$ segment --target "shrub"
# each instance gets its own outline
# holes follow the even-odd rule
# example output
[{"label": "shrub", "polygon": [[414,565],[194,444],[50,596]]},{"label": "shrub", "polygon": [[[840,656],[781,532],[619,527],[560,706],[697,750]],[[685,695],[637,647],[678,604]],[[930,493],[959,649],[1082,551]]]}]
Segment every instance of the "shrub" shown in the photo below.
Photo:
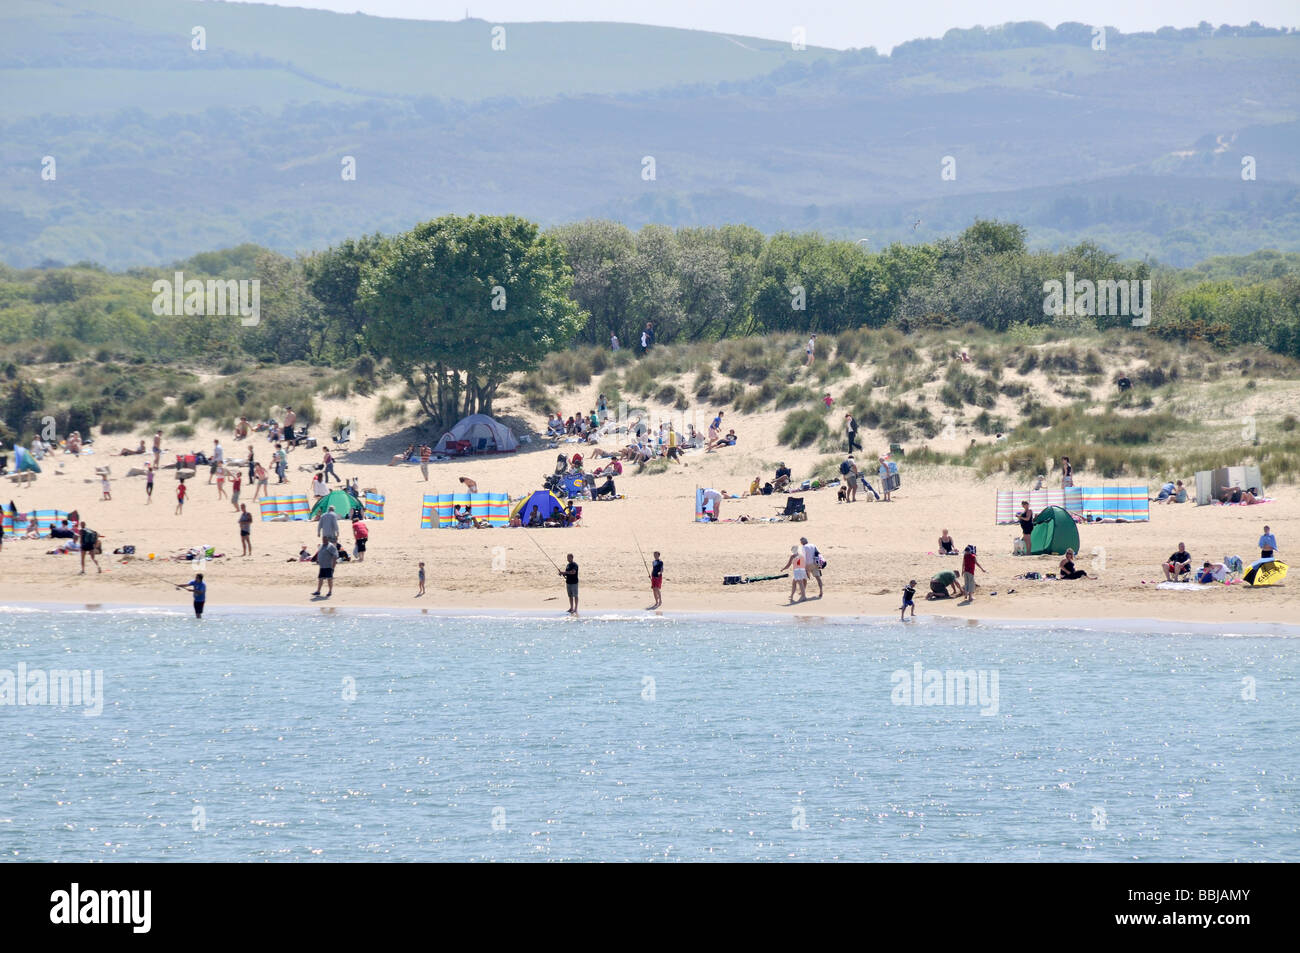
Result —
[{"label": "shrub", "polygon": [[698,398],[702,400],[706,400],[710,397],[714,383],[714,379],[711,365],[705,364],[698,371],[692,386],[693,391]]},{"label": "shrub", "polygon": [[815,410],[795,410],[786,416],[778,436],[779,443],[796,448],[807,447],[830,434],[823,415]]},{"label": "shrub", "polygon": [[387,395],[381,397],[375,413],[375,418],[377,422],[402,419],[407,414],[407,406],[405,400],[396,400]]},{"label": "shrub", "polygon": [[1283,419],[1280,424],[1281,429],[1285,432],[1289,433],[1295,431],[1297,427],[1297,419],[1294,415],[1288,414]]},{"label": "shrub", "polygon": [[157,422],[165,424],[188,420],[189,414],[188,408],[179,403],[172,403],[164,406],[157,418]]},{"label": "shrub", "polygon": [[1030,374],[1038,365],[1038,355],[1036,351],[1032,350],[1027,350],[1017,366],[1017,372],[1022,376]]},{"label": "shrub", "polygon": [[195,428],[187,423],[178,423],[170,429],[170,436],[178,438],[192,438],[195,434]]}]

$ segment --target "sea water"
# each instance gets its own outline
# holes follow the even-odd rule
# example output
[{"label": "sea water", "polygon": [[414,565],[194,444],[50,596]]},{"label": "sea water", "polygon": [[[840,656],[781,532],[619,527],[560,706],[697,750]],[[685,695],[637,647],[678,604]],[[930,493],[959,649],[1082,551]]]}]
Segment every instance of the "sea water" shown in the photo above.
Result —
[{"label": "sea water", "polygon": [[58,670],[102,673],[101,711],[85,698],[9,694],[0,706],[0,857],[13,861],[705,860],[1274,861],[1300,858],[1300,642],[1291,630],[1256,633],[1049,625],[797,619],[570,618],[212,609],[201,623],[176,610],[40,610],[0,609],[0,675]]}]

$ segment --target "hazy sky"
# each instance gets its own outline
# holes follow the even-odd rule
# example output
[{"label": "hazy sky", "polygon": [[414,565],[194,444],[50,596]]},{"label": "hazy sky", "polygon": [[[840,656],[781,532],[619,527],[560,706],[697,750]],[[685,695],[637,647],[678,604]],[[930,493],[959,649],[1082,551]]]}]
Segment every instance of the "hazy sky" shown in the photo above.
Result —
[{"label": "hazy sky", "polygon": [[950,28],[1028,20],[1042,21],[1053,27],[1065,21],[1114,26],[1125,32],[1156,29],[1162,26],[1189,27],[1201,22],[1242,24],[1256,20],[1267,26],[1300,26],[1300,4],[1295,0],[1007,0],[894,0],[887,2],[802,0],[521,0],[269,0],[284,5],[430,20],[457,20],[469,15],[494,22],[561,20],[593,20],[643,23],[788,40],[795,25],[806,29],[808,45],[841,48],[874,46],[883,53],[905,40],[940,35]]}]

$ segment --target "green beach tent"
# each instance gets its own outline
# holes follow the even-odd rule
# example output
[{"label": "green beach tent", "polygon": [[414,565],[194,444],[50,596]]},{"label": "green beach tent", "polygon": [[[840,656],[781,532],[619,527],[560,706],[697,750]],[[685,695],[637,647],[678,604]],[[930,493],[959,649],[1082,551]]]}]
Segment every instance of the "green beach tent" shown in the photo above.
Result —
[{"label": "green beach tent", "polygon": [[1066,510],[1057,506],[1047,506],[1036,515],[1030,541],[1032,555],[1050,554],[1063,555],[1068,547],[1079,553],[1080,540],[1076,523]]},{"label": "green beach tent", "polygon": [[355,507],[361,507],[356,499],[342,490],[333,490],[317,501],[309,515],[309,519],[316,520],[332,506],[336,515],[341,519],[347,519]]}]

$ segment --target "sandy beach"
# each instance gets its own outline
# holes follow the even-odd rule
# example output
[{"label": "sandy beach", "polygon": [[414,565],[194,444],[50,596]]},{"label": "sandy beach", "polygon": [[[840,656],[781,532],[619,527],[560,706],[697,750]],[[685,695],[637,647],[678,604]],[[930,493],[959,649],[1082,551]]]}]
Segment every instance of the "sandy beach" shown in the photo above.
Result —
[{"label": "sandy beach", "polygon": [[[456,490],[459,475],[477,480],[480,490],[520,496],[539,488],[557,453],[534,440],[516,452],[431,464],[427,483],[416,465],[388,466],[386,461],[410,441],[410,433],[388,434],[367,421],[370,401],[326,406],[325,420],[350,411],[360,422],[351,451],[338,453],[337,472],[386,495],[386,520],[372,525],[366,561],[340,564],[330,606],[565,611],[562,582],[546,556],[560,564],[571,551],[581,567],[581,608],[589,613],[645,610],[651,599],[642,560],[658,549],[665,562],[664,612],[768,612],[795,617],[896,614],[904,584],[918,580],[918,614],[991,619],[1156,619],[1176,622],[1285,623],[1300,619],[1300,588],[1293,583],[1260,590],[1237,584],[1193,592],[1156,590],[1162,561],[1183,541],[1197,564],[1235,553],[1250,563],[1264,523],[1271,525],[1285,561],[1299,516],[1294,487],[1268,486],[1273,502],[1254,506],[1152,505],[1150,523],[1082,525],[1079,564],[1090,578],[1073,581],[1015,579],[1025,571],[1055,572],[1058,557],[1013,557],[1010,551],[1017,527],[994,525],[995,490],[1023,488],[1007,477],[979,480],[960,468],[911,468],[902,460],[902,487],[891,502],[838,503],[834,489],[805,492],[807,522],[698,524],[693,521],[695,487],[710,486],[741,494],[756,474],[770,480],[775,461],[786,461],[799,479],[821,455],[777,446],[778,412],[732,419],[742,444],[712,453],[693,451],[666,473],[635,475],[630,467],[617,483],[624,500],[584,504],[583,524],[571,529],[420,530],[421,495]],[[254,514],[252,557],[241,557],[236,512],[201,467],[182,516],[175,515],[175,471],[160,471],[152,505],[145,503],[145,478],[122,476],[147,458],[112,455],[133,438],[100,437],[92,456],[47,456],[41,476],[31,487],[5,487],[20,511],[39,508],[76,509],[104,539],[103,573],[79,574],[79,556],[46,554],[53,542],[7,538],[0,556],[0,603],[187,605],[187,595],[168,586],[191,579],[194,564],[168,562],[166,556],[192,546],[213,546],[226,556],[206,563],[210,615],[224,605],[312,605],[316,566],[294,560],[301,545],[316,546],[314,522],[262,523],[248,487],[241,496]],[[793,544],[806,535],[826,557],[825,597],[789,604],[789,579],[725,587],[722,576],[778,574]],[[943,527],[962,545],[975,543],[983,567],[974,604],[923,601],[931,575],[957,566],[957,558],[934,556]],[[320,462],[321,450],[298,449],[290,454],[289,485],[270,484],[271,492],[309,492],[310,475],[298,468]],[[722,517],[772,517],[785,500],[781,495],[725,501]],[[214,433],[201,432],[191,439],[165,441],[164,464],[180,452],[211,448]],[[112,501],[102,501],[94,468],[112,466]],[[249,442],[221,435],[228,458],[244,460]],[[271,445],[256,433],[251,439],[258,461],[269,460]],[[423,559],[428,571],[427,595],[416,598],[418,564]],[[125,543],[137,547],[134,559],[110,554]],[[864,432],[869,457],[881,438]],[[563,402],[583,407],[591,395],[583,393]]]}]

